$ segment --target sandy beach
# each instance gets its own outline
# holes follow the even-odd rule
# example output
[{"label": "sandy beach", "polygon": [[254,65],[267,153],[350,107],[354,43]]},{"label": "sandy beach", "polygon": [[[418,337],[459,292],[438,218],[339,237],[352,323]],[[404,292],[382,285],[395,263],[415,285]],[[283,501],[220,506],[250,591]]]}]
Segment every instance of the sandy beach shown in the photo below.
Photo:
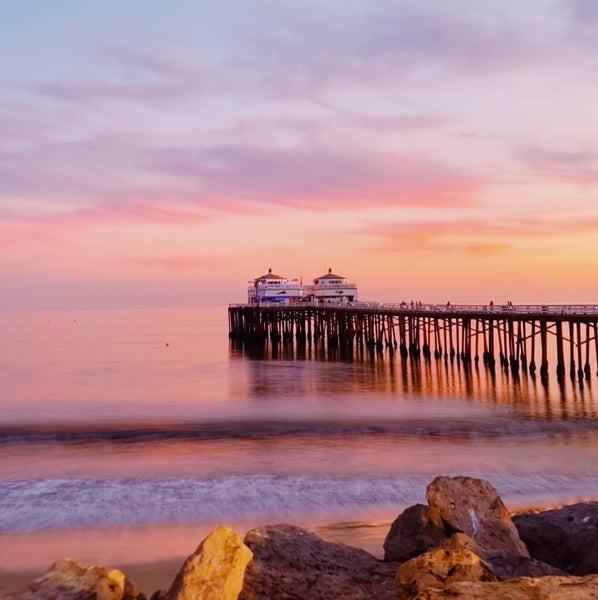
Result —
[{"label": "sandy beach", "polygon": [[[82,563],[118,568],[133,580],[148,597],[156,590],[168,588],[183,562],[209,533],[223,523],[179,524],[144,527],[84,529],[0,535],[0,594],[22,590],[49,568],[52,563],[61,558],[71,558]],[[340,519],[334,522],[323,518],[309,518],[294,520],[294,524],[309,530],[328,541],[337,542],[364,549],[378,558],[383,558],[383,543],[392,522],[405,506],[394,512],[370,512],[351,515],[352,519]],[[594,498],[572,498],[556,506],[548,500],[541,502],[536,498],[527,502],[519,502],[509,507],[511,513],[555,508],[581,500],[598,500]],[[252,528],[273,523],[237,521],[228,524],[242,536]]]},{"label": "sandy beach", "polygon": [[[155,591],[159,589],[168,589],[171,583],[180,567],[184,557],[180,559],[168,560],[143,564],[119,564],[111,565],[121,570],[136,583],[146,596],[150,596]],[[43,573],[46,569],[24,570],[6,571],[0,570],[0,594],[10,593],[25,589],[32,581]]]},{"label": "sandy beach", "polygon": [[[202,523],[198,524],[178,524],[144,527],[87,529],[52,531],[0,535],[0,594],[22,590],[49,568],[52,563],[61,558],[70,558],[83,563],[119,568],[133,580],[148,597],[158,589],[167,589],[187,556],[192,553],[202,540],[222,523]],[[363,548],[379,558],[383,555],[382,544],[391,523],[396,515],[390,513],[378,514],[356,514],[354,520],[341,520],[331,523],[329,519],[311,518],[293,522],[328,540]],[[242,536],[249,530],[269,523],[237,521],[229,524]]]},{"label": "sandy beach", "polygon": [[0,593],[17,591],[26,588],[30,582],[48,569],[52,563],[61,558],[70,558],[83,563],[119,568],[134,580],[144,593],[151,595],[155,590],[167,588],[186,557],[216,525],[212,524],[125,528],[109,528],[53,531],[0,535],[0,542],[3,549],[0,553]]}]

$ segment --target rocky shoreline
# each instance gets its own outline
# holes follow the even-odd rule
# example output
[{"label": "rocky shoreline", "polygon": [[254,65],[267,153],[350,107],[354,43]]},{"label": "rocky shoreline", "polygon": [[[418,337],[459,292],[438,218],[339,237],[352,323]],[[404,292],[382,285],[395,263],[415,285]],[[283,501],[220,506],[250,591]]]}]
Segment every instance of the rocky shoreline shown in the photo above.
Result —
[{"label": "rocky shoreline", "polygon": [[[384,560],[380,560],[363,550],[326,541],[307,531],[290,525],[277,525],[257,528],[248,532],[243,541],[231,528],[221,527],[212,532],[185,561],[168,590],[154,592],[149,600],[319,600],[339,598],[346,600],[439,600],[443,599],[484,600],[500,599],[527,600],[598,600],[598,503],[582,503],[554,510],[511,516],[494,488],[487,481],[466,477],[438,477],[427,487],[427,503],[409,507],[394,521],[384,543]],[[147,600],[139,589],[121,570],[85,565],[64,559],[53,564],[50,569],[21,592],[0,595],[0,600]]]}]

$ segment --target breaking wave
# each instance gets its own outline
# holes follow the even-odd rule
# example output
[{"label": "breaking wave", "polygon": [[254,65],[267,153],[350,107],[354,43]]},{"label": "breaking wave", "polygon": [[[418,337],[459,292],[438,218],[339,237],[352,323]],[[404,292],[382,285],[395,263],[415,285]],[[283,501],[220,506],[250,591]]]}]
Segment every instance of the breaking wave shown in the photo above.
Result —
[{"label": "breaking wave", "polygon": [[[415,475],[360,476],[232,475],[212,478],[181,477],[160,479],[115,479],[59,478],[15,480],[0,481],[0,532],[28,532],[41,530],[185,523],[220,520],[224,522],[264,518],[279,519],[313,514],[333,516],[355,511],[382,510],[398,511],[411,504],[425,501],[425,489],[430,480],[429,476]],[[505,474],[483,475],[493,483],[507,503],[519,499],[549,496],[554,499],[598,495],[598,482],[597,478],[548,475],[525,476]]]}]

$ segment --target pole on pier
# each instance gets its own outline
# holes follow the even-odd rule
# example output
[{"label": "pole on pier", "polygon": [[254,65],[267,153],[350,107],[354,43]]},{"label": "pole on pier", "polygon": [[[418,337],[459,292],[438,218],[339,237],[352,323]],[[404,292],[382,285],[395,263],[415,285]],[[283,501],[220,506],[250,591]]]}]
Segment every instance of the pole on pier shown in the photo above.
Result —
[{"label": "pole on pier", "polygon": [[590,363],[590,323],[586,322],[586,349],[584,369],[584,373],[586,381],[590,381],[591,375],[591,371],[589,361]]},{"label": "pole on pier", "polygon": [[512,372],[517,376],[519,369],[519,365],[517,353],[517,345],[515,338],[514,328],[514,324],[513,320],[509,320],[508,327],[509,349],[509,362]]},{"label": "pole on pier", "polygon": [[505,366],[505,352],[504,354],[503,349],[502,332],[500,326],[500,321],[497,322],[498,328],[497,334],[499,345],[499,354],[500,364],[503,369]]},{"label": "pole on pier", "polygon": [[431,357],[430,342],[431,331],[430,330],[430,317],[422,317],[423,325],[423,353],[425,360],[429,361]]},{"label": "pole on pier", "polygon": [[399,326],[400,348],[400,354],[404,359],[408,354],[406,339],[406,327],[405,323],[406,319],[402,314],[399,318]]},{"label": "pole on pier", "polygon": [[556,371],[558,380],[562,380],[565,375],[564,350],[563,345],[562,322],[557,320],[556,325],[556,334],[557,356],[557,367]]},{"label": "pole on pier", "polygon": [[433,321],[434,337],[435,346],[434,353],[435,358],[438,359],[442,356],[442,346],[440,336],[440,332],[439,321],[437,317],[434,317]]},{"label": "pole on pier", "polygon": [[575,370],[574,347],[574,340],[575,336],[574,331],[574,325],[573,321],[569,321],[569,332],[570,342],[569,346],[570,350],[570,377],[573,382],[575,379]]},{"label": "pole on pier", "polygon": [[524,321],[519,323],[520,327],[518,330],[519,344],[519,358],[521,363],[521,367],[524,373],[527,371],[527,323],[528,322]]},{"label": "pole on pier", "polygon": [[541,352],[541,361],[540,374],[542,378],[547,378],[548,376],[547,344],[547,323],[544,319],[540,323],[540,330]]},{"label": "pole on pier", "polygon": [[535,355],[535,338],[536,334],[535,332],[536,326],[536,322],[532,319],[531,325],[532,329],[531,334],[531,359],[529,365],[529,370],[530,374],[534,375],[536,370]]},{"label": "pole on pier", "polygon": [[582,356],[581,327],[581,323],[578,321],[576,325],[577,335],[577,357],[578,361],[577,366],[577,374],[579,382],[582,383],[584,378],[584,373],[582,365]]},{"label": "pole on pier", "polygon": [[488,323],[488,364],[494,369],[495,361],[494,338],[494,320],[490,319]]},{"label": "pole on pier", "polygon": [[455,354],[455,350],[453,344],[452,318],[448,319],[449,342],[450,356],[451,360],[454,358]]}]

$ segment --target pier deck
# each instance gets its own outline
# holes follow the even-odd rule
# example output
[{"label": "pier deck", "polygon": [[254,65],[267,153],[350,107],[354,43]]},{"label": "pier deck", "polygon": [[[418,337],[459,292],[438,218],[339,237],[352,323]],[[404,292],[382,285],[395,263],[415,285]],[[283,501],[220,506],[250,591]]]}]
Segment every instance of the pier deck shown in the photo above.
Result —
[{"label": "pier deck", "polygon": [[498,360],[502,368],[518,372],[520,368],[535,373],[538,365],[541,377],[548,376],[548,355],[556,355],[556,373],[559,378],[565,377],[567,359],[570,377],[589,380],[591,376],[590,360],[598,367],[598,305],[485,305],[348,303],[342,304],[316,304],[300,302],[286,305],[230,305],[229,310],[229,337],[247,345],[272,343],[325,344],[329,347],[357,347],[371,352],[387,350],[391,355],[398,351],[403,357],[457,359],[466,363],[482,361],[492,369]]}]

